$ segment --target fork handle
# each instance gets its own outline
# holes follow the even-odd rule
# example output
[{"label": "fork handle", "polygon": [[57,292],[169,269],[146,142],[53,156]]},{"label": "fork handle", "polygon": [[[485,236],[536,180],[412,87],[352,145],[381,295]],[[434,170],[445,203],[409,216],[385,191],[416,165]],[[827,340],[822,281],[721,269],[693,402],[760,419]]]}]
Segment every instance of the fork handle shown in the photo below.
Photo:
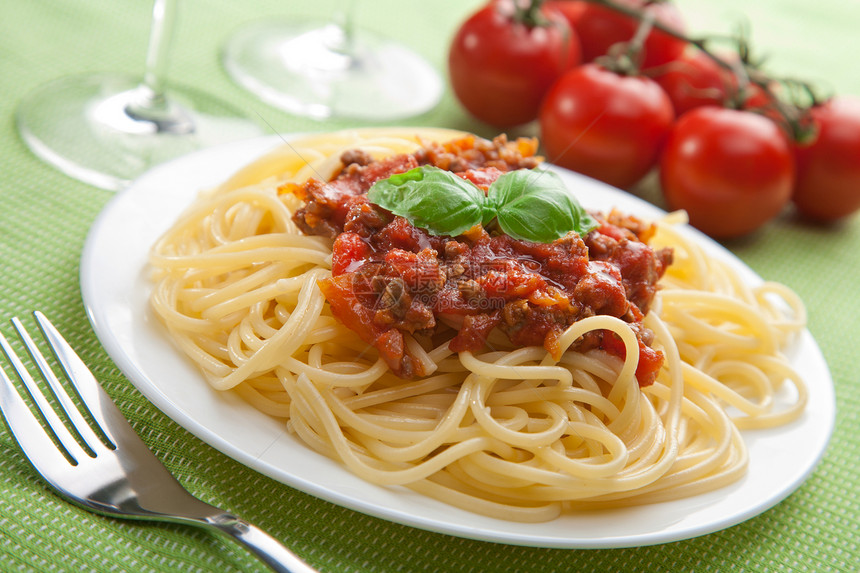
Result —
[{"label": "fork handle", "polygon": [[231,537],[246,547],[274,571],[281,573],[316,573],[314,569],[309,566],[277,540],[259,528],[229,513],[221,513],[205,519],[205,523],[218,531]]}]

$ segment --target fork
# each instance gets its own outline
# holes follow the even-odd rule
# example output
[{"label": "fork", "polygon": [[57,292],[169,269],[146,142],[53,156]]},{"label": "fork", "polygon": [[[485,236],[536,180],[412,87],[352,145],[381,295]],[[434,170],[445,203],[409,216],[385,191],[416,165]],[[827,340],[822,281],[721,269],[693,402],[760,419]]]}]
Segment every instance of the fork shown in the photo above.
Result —
[{"label": "fork", "polygon": [[0,367],[0,409],[9,430],[34,468],[62,496],[87,510],[114,517],[179,523],[197,526],[225,535],[241,543],[275,572],[310,573],[314,570],[269,534],[234,515],[201,501],[185,490],[138,436],[99,384],[93,374],[49,320],[37,310],[34,315],[41,331],[94,423],[88,423],[17,316],[11,321],[24,345],[63,411],[71,429],[62,421],[6,338],[0,333],[2,349],[59,444],[56,445],[4,370]]}]

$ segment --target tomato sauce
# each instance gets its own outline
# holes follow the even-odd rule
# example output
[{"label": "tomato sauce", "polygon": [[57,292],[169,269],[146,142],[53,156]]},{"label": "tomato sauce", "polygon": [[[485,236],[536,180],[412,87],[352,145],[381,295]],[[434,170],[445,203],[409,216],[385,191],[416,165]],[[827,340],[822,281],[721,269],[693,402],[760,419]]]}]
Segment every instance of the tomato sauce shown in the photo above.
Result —
[{"label": "tomato sauce", "polygon": [[[458,237],[434,236],[366,200],[366,194],[373,182],[426,163],[447,169],[486,189],[502,172],[537,166],[536,141],[522,139],[512,142],[501,136],[490,142],[470,136],[444,145],[431,144],[416,152],[377,160],[358,150],[342,155],[343,170],[328,183],[312,179],[302,185],[287,184],[281,191],[294,193],[305,202],[293,219],[304,232],[333,238],[332,277],[319,283],[334,315],[378,351],[394,373],[406,379],[426,374],[406,346],[404,334],[429,338],[453,328],[457,331],[448,345],[452,351],[478,351],[487,347],[487,338],[494,329],[503,332],[514,346],[543,346],[556,357],[561,353],[557,338],[575,321],[598,314],[618,317],[629,324],[639,340],[640,359],[636,377],[641,385],[652,384],[664,360],[661,351],[651,348],[653,334],[641,324],[657,290],[657,283],[672,259],[671,249],[653,250],[647,243],[653,233],[653,226],[617,212],[591,214],[601,225],[583,237],[573,232],[549,244],[519,240],[479,225]],[[573,343],[581,351],[597,348],[623,358],[626,349],[615,334],[595,330]]]}]

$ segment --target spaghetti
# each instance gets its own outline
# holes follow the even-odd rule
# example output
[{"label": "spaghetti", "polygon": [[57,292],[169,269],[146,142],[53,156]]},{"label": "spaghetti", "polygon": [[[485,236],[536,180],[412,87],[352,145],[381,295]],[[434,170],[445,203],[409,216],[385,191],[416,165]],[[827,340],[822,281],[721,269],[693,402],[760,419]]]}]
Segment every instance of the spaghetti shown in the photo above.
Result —
[{"label": "spaghetti", "polygon": [[[803,412],[807,389],[782,352],[805,327],[804,306],[788,288],[770,282],[751,286],[729,265],[709,255],[682,231],[683,215],[673,213],[657,223],[651,245],[674,250],[674,262],[667,268],[651,308],[641,321],[664,359],[653,383],[640,385],[636,373],[643,341],[628,321],[599,313],[575,321],[555,338],[556,353],[537,345],[518,347],[497,333],[489,333],[489,349],[458,351],[449,348],[457,329],[443,326],[438,337],[405,336],[406,350],[419,365],[420,375],[408,380],[395,374],[381,354],[335,316],[318,284],[331,278],[332,239],[303,233],[293,218],[303,205],[298,197],[278,190],[316,178],[326,181],[340,170],[342,152],[358,148],[377,159],[418,150],[428,141],[448,141],[464,134],[445,130],[389,128],[339,132],[298,139],[251,164],[217,188],[204,192],[152,248],[155,283],[150,302],[179,348],[195,362],[214,389],[235,391],[263,413],[285,419],[288,429],[317,452],[336,459],[366,481],[386,486],[404,486],[458,507],[505,520],[549,521],[565,510],[656,502],[710,491],[739,479],[745,471],[748,454],[739,430],[785,424]],[[592,332],[613,333],[623,347],[623,353],[578,344]]]}]

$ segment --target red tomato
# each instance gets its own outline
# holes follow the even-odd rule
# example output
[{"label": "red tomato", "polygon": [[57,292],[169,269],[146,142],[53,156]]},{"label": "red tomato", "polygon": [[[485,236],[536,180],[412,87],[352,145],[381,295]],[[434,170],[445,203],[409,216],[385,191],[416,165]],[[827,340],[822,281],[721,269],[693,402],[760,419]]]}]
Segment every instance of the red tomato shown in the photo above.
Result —
[{"label": "red tomato", "polygon": [[776,93],[779,89],[778,83],[773,83],[766,88],[751,82],[743,90],[739,95],[740,103],[740,109],[757,113],[772,120],[783,128],[788,134],[791,130],[784,115],[780,110]]},{"label": "red tomato", "polygon": [[651,77],[666,91],[678,116],[691,109],[707,105],[721,107],[725,105],[727,94],[727,87],[731,85],[731,74],[698,48],[691,47],[677,59],[665,65],[662,72]]},{"label": "red tomato", "polygon": [[774,96],[762,87],[756,84],[748,84],[744,90],[741,104],[742,109],[749,111],[754,111],[767,116],[772,116],[774,113]]},{"label": "red tomato", "polygon": [[508,127],[528,122],[536,119],[541,100],[548,89],[562,73],[580,63],[581,55],[579,41],[565,19],[557,13],[547,11],[539,25],[531,25],[519,20],[512,0],[494,0],[467,19],[455,35],[449,53],[449,70],[452,88],[462,105],[475,117],[496,127]]},{"label": "red tomato", "polygon": [[[584,62],[589,62],[607,53],[612,45],[621,42],[628,42],[633,38],[640,23],[637,19],[626,15],[607,7],[585,1],[552,0],[546,3],[547,8],[559,11],[564,14],[579,37],[582,47],[582,57]],[[644,42],[644,59],[642,63],[643,69],[661,65],[680,57],[687,45],[686,41],[676,38],[658,30],[652,30]],[[683,32],[684,22],[680,10],[671,2],[653,2],[649,0],[614,0],[619,4],[632,9],[642,9],[653,13],[656,21],[668,28]]]},{"label": "red tomato", "polygon": [[660,147],[674,120],[672,105],[667,95],[654,81],[642,76],[622,76],[595,64],[585,64],[563,75],[547,95],[541,108],[540,117],[541,138],[549,161],[622,188],[631,186],[641,179],[655,165]]},{"label": "red tomato", "polygon": [[845,97],[834,97],[823,104],[814,107],[809,111],[819,132],[811,144],[796,146],[795,153],[797,168],[797,180],[792,199],[799,213],[812,220],[828,222],[843,218],[860,209],[860,99]]},{"label": "red tomato", "polygon": [[664,196],[670,208],[687,210],[692,225],[713,237],[723,239],[738,237],[752,232],[777,216],[788,202],[794,182],[794,163],[788,138],[776,124],[763,116],[746,111],[712,107],[700,107],[687,113],[677,121],[667,140],[660,163],[660,177]]},{"label": "red tomato", "polygon": [[[716,62],[702,51],[691,45],[678,59],[657,68],[652,68],[649,74],[667,93],[672,101],[678,116],[691,109],[706,105],[741,109],[758,112],[777,122],[783,121],[774,101],[775,96],[757,84],[749,82],[740,92],[738,79],[732,71]],[[735,53],[718,56],[725,62],[737,62],[738,58]]]}]

